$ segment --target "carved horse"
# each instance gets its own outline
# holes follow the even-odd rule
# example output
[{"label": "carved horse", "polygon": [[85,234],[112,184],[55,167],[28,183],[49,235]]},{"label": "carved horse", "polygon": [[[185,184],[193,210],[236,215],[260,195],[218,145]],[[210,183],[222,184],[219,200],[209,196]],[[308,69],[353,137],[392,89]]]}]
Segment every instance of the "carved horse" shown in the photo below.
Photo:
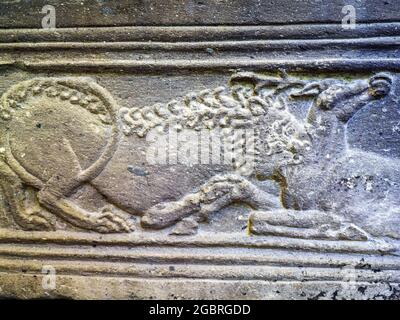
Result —
[{"label": "carved horse", "polygon": [[[358,80],[344,86],[340,84],[325,86],[317,83],[309,85],[309,89],[316,90],[316,98],[308,113],[307,122],[313,148],[305,156],[302,167],[283,167],[280,174],[285,180],[286,187],[283,193],[283,202],[286,207],[302,210],[316,209],[325,212],[338,213],[343,217],[369,233],[378,236],[400,237],[399,219],[400,215],[400,200],[398,196],[400,192],[400,163],[398,159],[389,158],[370,152],[350,148],[347,142],[347,124],[358,111],[365,107],[373,100],[382,98],[389,94],[392,86],[392,78],[386,74],[378,74],[367,80]],[[302,95],[307,93],[308,89],[303,91]]]},{"label": "carved horse", "polygon": [[[17,223],[25,229],[38,230],[56,228],[51,212],[76,227],[99,232],[129,232],[134,228],[126,214],[141,216],[142,227],[160,229],[189,220],[194,227],[212,213],[235,202],[242,202],[265,212],[261,219],[266,221],[267,233],[291,235],[294,225],[288,222],[289,209],[302,210],[297,213],[298,224],[305,224],[320,217],[333,217],[335,212],[361,222],[370,212],[359,205],[371,194],[350,196],[342,191],[336,192],[338,178],[340,184],[362,167],[366,169],[359,176],[369,176],[367,168],[376,169],[375,163],[382,160],[380,156],[358,153],[348,149],[346,141],[346,124],[356,112],[374,100],[384,97],[390,91],[391,77],[380,74],[366,80],[357,80],[349,83],[330,79],[314,82],[294,80],[288,77],[274,78],[243,72],[232,77],[230,87],[190,94],[179,100],[143,108],[121,109],[107,91],[88,78],[37,78],[20,83],[10,88],[1,98],[1,142],[0,183],[7,204]],[[244,126],[256,128],[255,166],[250,176],[231,166],[148,165],[143,158],[149,142],[144,137],[153,129],[165,130],[166,125],[177,124],[189,129],[222,127],[228,130],[228,134]],[[305,122],[297,119],[287,108],[286,102],[311,97],[312,104]],[[80,197],[89,198],[114,205],[118,209],[90,210],[79,204]],[[272,179],[281,185],[281,197],[259,187],[256,182],[261,179]],[[398,179],[396,165],[389,159],[379,167],[386,176]],[[375,216],[362,227],[372,226],[384,209],[376,201]],[[334,201],[327,200],[326,195],[334,195]],[[391,196],[390,206],[398,200]],[[281,213],[280,217],[273,215],[274,210]],[[327,220],[322,218],[322,226]]]},{"label": "carved horse", "polygon": [[[252,220],[255,233],[302,237],[306,238],[321,237],[353,239],[364,239],[368,237],[365,231],[374,236],[384,236],[399,238],[400,234],[399,224],[400,202],[399,197],[400,161],[369,152],[350,148],[347,139],[347,125],[354,115],[373,101],[383,98],[391,92],[392,78],[387,74],[378,74],[366,80],[358,80],[348,83],[328,79],[307,84],[302,90],[288,94],[295,99],[310,96],[315,97],[307,114],[305,125],[311,144],[301,151],[302,161],[300,165],[288,165],[278,158],[273,163],[272,170],[275,170],[275,177],[281,186],[281,203],[287,210],[271,211],[253,214]],[[261,168],[261,172],[270,172],[270,169]]]}]

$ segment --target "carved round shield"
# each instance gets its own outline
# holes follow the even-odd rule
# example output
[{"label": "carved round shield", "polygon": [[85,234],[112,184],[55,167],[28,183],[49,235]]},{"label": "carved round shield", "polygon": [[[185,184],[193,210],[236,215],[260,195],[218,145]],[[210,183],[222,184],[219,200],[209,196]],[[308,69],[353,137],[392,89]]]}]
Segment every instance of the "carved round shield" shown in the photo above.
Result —
[{"label": "carved round shield", "polygon": [[118,129],[116,114],[116,105],[110,94],[92,80],[85,78],[37,78],[14,85],[1,98],[1,116],[7,123],[4,135],[4,144],[7,150],[7,162],[20,175],[23,180],[37,180],[27,182],[35,185],[46,182],[55,175],[69,177],[80,182],[92,179],[100,173],[114,153],[118,139]]}]

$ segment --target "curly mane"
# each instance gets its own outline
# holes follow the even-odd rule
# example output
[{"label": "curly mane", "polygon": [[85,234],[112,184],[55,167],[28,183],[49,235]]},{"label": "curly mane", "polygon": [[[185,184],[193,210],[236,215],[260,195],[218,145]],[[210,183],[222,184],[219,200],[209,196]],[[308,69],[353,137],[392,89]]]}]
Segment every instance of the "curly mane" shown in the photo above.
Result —
[{"label": "curly mane", "polygon": [[[304,126],[291,113],[286,106],[287,92],[294,87],[304,87],[304,82],[288,78],[286,74],[281,77],[269,77],[249,72],[242,72],[232,76],[227,87],[219,87],[215,89],[189,93],[182,97],[164,104],[158,103],[140,108],[122,108],[120,112],[124,134],[128,136],[135,134],[139,137],[145,137],[151,129],[159,127],[163,130],[171,126],[178,131],[185,129],[199,130],[220,128],[224,136],[239,146],[244,143],[242,133],[235,134],[239,129],[254,128],[255,137],[254,152],[251,156],[259,157],[262,153],[269,155],[285,153],[293,158],[294,163],[298,160],[300,150],[309,142],[306,136]],[[260,153],[260,148],[265,149]],[[267,128],[263,132],[262,127]],[[263,136],[259,136],[262,131]]]}]

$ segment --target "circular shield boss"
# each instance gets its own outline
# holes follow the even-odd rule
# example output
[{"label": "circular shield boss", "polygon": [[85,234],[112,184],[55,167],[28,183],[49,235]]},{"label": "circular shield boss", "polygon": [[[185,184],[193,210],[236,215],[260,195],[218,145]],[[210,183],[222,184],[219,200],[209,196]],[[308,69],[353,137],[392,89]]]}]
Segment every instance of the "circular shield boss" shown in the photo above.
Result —
[{"label": "circular shield boss", "polygon": [[118,140],[118,129],[116,113],[116,103],[108,92],[89,78],[37,78],[19,83],[10,88],[1,98],[0,113],[3,122],[1,135],[2,143],[8,150],[9,155],[6,160],[15,171],[23,171],[43,183],[47,182],[53,175],[60,175],[76,179],[81,182],[95,178],[103,169],[114,153]]}]

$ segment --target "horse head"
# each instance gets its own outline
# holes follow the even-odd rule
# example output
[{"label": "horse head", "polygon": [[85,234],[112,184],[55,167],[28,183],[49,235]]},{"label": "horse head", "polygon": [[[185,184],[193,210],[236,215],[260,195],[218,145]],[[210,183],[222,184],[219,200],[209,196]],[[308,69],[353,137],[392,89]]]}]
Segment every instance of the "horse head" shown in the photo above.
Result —
[{"label": "horse head", "polygon": [[317,120],[317,116],[323,113],[327,115],[333,115],[341,122],[345,124],[360,110],[374,100],[381,99],[390,92],[392,84],[392,79],[390,75],[386,73],[380,73],[364,80],[356,80],[349,83],[332,80],[325,80],[318,83],[310,84],[310,88],[313,88],[317,94],[309,113],[308,119],[311,123]]}]

